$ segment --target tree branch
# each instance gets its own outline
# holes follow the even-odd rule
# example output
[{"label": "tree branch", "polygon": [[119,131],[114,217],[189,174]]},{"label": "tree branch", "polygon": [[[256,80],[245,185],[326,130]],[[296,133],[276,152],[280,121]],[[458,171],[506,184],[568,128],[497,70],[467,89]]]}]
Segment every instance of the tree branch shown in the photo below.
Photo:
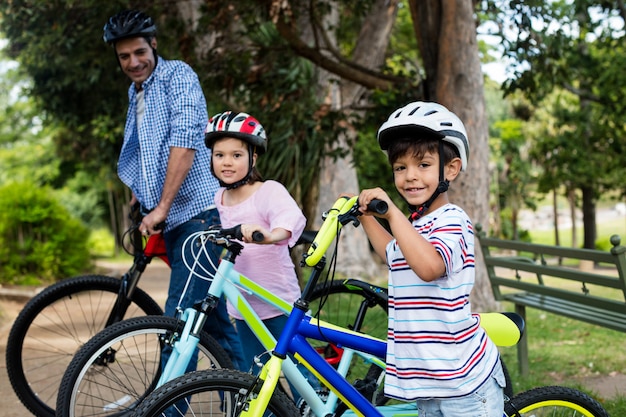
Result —
[{"label": "tree branch", "polygon": [[585,99],[602,104],[604,103],[601,97],[593,94],[587,90],[583,90],[579,89],[568,83],[563,83],[563,88],[568,91],[580,98]]},{"label": "tree branch", "polygon": [[[310,47],[300,39],[299,35],[292,25],[293,19],[288,20],[281,12],[274,21],[278,32],[285,39],[296,54],[310,60],[318,66],[341,77],[361,85],[369,89],[376,89],[386,91],[394,88],[395,84],[405,84],[411,80],[400,77],[395,77],[371,71],[343,58],[339,53],[328,46],[327,37],[323,36],[326,48],[334,59],[330,58],[319,49]],[[315,24],[315,27],[319,29],[319,25]]]}]

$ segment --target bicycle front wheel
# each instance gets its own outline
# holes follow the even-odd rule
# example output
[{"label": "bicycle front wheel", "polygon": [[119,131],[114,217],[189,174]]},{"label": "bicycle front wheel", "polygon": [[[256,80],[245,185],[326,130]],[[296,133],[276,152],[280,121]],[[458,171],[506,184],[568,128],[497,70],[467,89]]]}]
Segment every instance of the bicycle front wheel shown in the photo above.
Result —
[{"label": "bicycle front wheel", "polygon": [[505,403],[505,414],[509,417],[609,417],[605,409],[595,400],[586,394],[573,388],[557,386],[545,386],[532,389],[518,394],[509,401]]},{"label": "bicycle front wheel", "polygon": [[[171,345],[183,329],[184,323],[175,318],[163,316],[148,316],[134,318],[119,322],[108,327],[99,333],[79,350],[64,374],[59,389],[56,410],[59,417],[130,415],[139,402],[154,389],[161,374],[163,349]],[[201,332],[197,360],[192,369],[201,369],[232,368],[232,363],[226,351],[211,337],[205,332]]]},{"label": "bicycle front wheel", "polygon": [[[161,416],[175,417],[179,416],[210,417],[224,416],[233,417],[239,416],[247,407],[250,400],[254,398],[259,388],[251,390],[256,378],[249,374],[234,370],[221,369],[217,370],[191,372],[169,382],[153,392],[140,404],[133,417],[152,417]],[[273,394],[264,417],[295,417],[301,415],[292,400],[282,391],[276,390]]]},{"label": "bicycle front wheel", "polygon": [[[101,312],[111,312],[116,301],[121,281],[116,278],[99,275],[88,275],[63,280],[48,287],[29,301],[22,310],[14,322],[7,341],[6,360],[7,372],[14,391],[23,404],[34,414],[39,417],[54,417],[59,384],[62,376],[76,351],[99,331],[104,328],[108,315]],[[162,314],[162,308],[146,293],[137,287],[134,292],[130,305],[124,317],[130,317]]]}]

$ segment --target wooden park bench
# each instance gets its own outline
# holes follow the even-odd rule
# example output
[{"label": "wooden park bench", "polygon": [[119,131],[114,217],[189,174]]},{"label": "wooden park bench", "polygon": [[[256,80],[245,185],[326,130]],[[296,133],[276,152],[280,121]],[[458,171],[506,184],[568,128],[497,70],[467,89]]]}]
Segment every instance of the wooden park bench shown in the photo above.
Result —
[{"label": "wooden park bench", "polygon": [[[508,301],[514,304],[516,312],[526,320],[526,307],[534,308],[626,333],[626,247],[621,245],[620,236],[614,235],[609,239],[613,247],[608,251],[582,249],[536,244],[487,237],[480,224],[476,224],[477,242],[480,246],[495,299],[499,301]],[[527,337],[526,333],[518,345],[518,363],[521,375],[527,375],[529,370]]]}]

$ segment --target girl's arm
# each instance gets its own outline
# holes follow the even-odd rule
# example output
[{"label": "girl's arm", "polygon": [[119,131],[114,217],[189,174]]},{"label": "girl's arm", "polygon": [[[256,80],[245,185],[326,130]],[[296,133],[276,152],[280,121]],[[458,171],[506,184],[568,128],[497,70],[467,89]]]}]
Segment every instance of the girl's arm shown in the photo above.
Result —
[{"label": "girl's arm", "polygon": [[[251,224],[241,224],[241,231],[244,238],[244,242],[262,244],[274,244],[282,241],[287,240],[291,237],[291,232],[283,228],[276,228],[271,231],[266,230],[266,229],[259,225]],[[253,240],[253,233],[256,231],[260,232],[263,236],[263,241],[257,241]]]}]

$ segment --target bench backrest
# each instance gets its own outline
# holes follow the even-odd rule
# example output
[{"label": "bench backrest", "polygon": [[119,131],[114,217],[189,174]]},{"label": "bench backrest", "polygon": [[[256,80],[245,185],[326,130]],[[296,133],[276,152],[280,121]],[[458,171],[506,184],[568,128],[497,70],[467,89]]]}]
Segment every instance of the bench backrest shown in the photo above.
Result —
[{"label": "bench backrest", "polygon": [[[487,237],[485,232],[478,223],[476,229],[478,238],[494,295],[497,300],[505,300],[504,294],[517,290],[559,298],[569,301],[617,312],[626,313],[626,247],[622,246],[619,236],[615,235],[611,237],[612,248],[608,251],[570,248],[499,239]],[[578,266],[578,261],[587,261],[597,266],[591,271],[581,270]]]}]

